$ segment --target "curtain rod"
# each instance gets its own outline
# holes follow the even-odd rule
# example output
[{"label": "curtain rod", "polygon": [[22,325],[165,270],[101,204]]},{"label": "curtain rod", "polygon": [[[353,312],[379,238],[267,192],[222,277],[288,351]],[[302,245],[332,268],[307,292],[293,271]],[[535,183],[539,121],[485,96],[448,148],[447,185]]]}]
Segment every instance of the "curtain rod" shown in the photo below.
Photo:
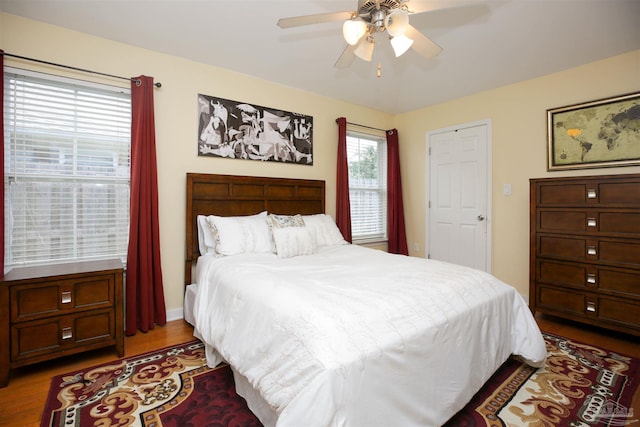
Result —
[{"label": "curtain rod", "polygon": [[[363,125],[347,121],[346,123],[350,125],[352,125],[365,128],[386,132],[387,130],[374,127],[365,125]],[[336,119],[336,124],[338,121],[338,119]]]},{"label": "curtain rod", "polygon": [[[105,73],[94,71],[76,67],[60,64],[42,60],[27,57],[0,51],[0,54],[6,56],[44,64],[73,70],[88,73],[124,80],[133,81],[138,85],[142,82],[138,79],[124,77]],[[160,82],[157,82],[153,85],[158,88],[162,86]]]}]

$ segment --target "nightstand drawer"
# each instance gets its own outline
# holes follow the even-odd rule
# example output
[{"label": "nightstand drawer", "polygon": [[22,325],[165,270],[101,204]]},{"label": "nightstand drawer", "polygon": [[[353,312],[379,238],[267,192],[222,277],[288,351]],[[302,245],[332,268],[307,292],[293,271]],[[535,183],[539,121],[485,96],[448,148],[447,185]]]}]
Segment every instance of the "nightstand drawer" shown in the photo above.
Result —
[{"label": "nightstand drawer", "polygon": [[12,322],[25,321],[63,314],[71,310],[94,309],[113,306],[114,302],[113,287],[113,275],[85,277],[72,280],[63,280],[52,282],[35,283],[27,285],[13,286],[11,290],[11,318]]},{"label": "nightstand drawer", "polygon": [[11,369],[85,351],[114,346],[119,357],[124,356],[124,302],[123,287],[124,271],[120,259],[111,259],[15,268],[5,274],[0,284],[0,387],[5,387],[8,383]]},{"label": "nightstand drawer", "polygon": [[11,327],[12,342],[11,357],[14,361],[45,355],[49,356],[57,351],[68,350],[76,346],[82,346],[93,343],[101,343],[105,341],[115,340],[115,322],[113,310],[106,309],[99,311],[94,311],[50,318],[16,324]]}]

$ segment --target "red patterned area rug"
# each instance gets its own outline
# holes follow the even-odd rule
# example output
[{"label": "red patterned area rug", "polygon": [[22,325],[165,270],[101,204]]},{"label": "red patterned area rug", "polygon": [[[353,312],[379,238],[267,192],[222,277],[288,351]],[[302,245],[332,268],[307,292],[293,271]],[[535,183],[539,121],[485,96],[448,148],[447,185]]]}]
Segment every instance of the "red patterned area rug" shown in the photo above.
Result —
[{"label": "red patterned area rug", "polygon": [[244,400],[236,394],[232,373],[228,366],[223,364],[213,369],[209,368],[206,363],[203,344],[197,341],[187,343],[124,359],[53,378],[40,426],[71,427],[112,427],[117,426],[172,427],[201,427],[206,426],[253,427],[262,425],[249,410]]},{"label": "red patterned area rug", "polygon": [[547,361],[541,369],[535,369],[513,358],[507,360],[465,407],[447,423],[445,427],[481,426],[494,427],[552,427],[556,426],[569,427],[602,427],[621,426],[638,423],[638,416],[634,416],[631,401],[640,381],[640,360],[550,334],[544,333],[547,350]]},{"label": "red patterned area rug", "polygon": [[[248,409],[244,400],[236,394],[231,372],[227,364],[211,369],[205,365],[203,344],[194,341],[53,378],[41,423],[42,427],[82,426],[199,427],[203,426],[260,427],[260,423]],[[479,426],[514,426],[519,427],[568,426],[572,427],[640,425],[630,408],[631,400],[640,380],[640,361],[598,348],[545,333],[548,352],[547,364],[541,369],[533,369],[513,358],[508,359],[465,408],[447,423],[446,427]]]}]

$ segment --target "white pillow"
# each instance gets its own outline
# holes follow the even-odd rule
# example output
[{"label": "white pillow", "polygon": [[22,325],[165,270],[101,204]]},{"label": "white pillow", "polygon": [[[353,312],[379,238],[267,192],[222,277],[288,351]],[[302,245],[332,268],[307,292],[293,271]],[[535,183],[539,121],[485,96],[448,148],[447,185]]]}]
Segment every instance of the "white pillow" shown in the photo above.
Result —
[{"label": "white pillow", "polygon": [[287,258],[302,255],[309,255],[315,252],[316,245],[314,236],[306,226],[301,215],[283,215],[269,214],[267,221],[272,234],[273,249],[279,258]]},{"label": "white pillow", "polygon": [[348,243],[343,237],[334,220],[330,215],[322,214],[317,214],[313,215],[305,215],[302,217],[306,226],[314,236],[317,246],[346,244]]},{"label": "white pillow", "polygon": [[201,255],[211,254],[215,254],[215,247],[216,237],[213,228],[209,224],[205,215],[197,215],[197,227],[198,239],[199,251]]},{"label": "white pillow", "polygon": [[266,220],[267,212],[265,211],[255,215],[232,217],[208,216],[207,221],[212,228],[216,237],[215,242],[215,253],[222,255],[235,255],[243,253],[267,253],[272,252],[269,228]]},{"label": "white pillow", "polygon": [[272,234],[276,249],[277,257],[280,258],[287,258],[304,255],[310,255],[314,253],[316,248],[315,241],[310,231],[306,227],[294,226],[280,228],[276,227],[272,228]]}]

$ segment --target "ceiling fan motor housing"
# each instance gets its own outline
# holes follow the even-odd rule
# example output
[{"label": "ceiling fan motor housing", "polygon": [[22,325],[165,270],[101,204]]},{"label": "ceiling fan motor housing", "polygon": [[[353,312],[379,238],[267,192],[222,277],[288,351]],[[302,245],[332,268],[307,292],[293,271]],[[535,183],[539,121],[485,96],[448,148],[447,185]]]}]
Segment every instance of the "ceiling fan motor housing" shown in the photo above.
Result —
[{"label": "ceiling fan motor housing", "polygon": [[400,7],[403,1],[395,0],[377,0],[379,1],[371,0],[359,0],[358,5],[358,10],[359,14],[368,14],[377,9],[379,4],[379,8],[385,10],[385,12],[395,9]]},{"label": "ceiling fan motor housing", "polygon": [[385,19],[392,11],[400,8],[405,1],[395,0],[380,0],[376,1],[372,0],[359,0],[358,5],[358,12],[360,17],[371,26],[369,31],[377,32],[384,31],[386,23]]}]

